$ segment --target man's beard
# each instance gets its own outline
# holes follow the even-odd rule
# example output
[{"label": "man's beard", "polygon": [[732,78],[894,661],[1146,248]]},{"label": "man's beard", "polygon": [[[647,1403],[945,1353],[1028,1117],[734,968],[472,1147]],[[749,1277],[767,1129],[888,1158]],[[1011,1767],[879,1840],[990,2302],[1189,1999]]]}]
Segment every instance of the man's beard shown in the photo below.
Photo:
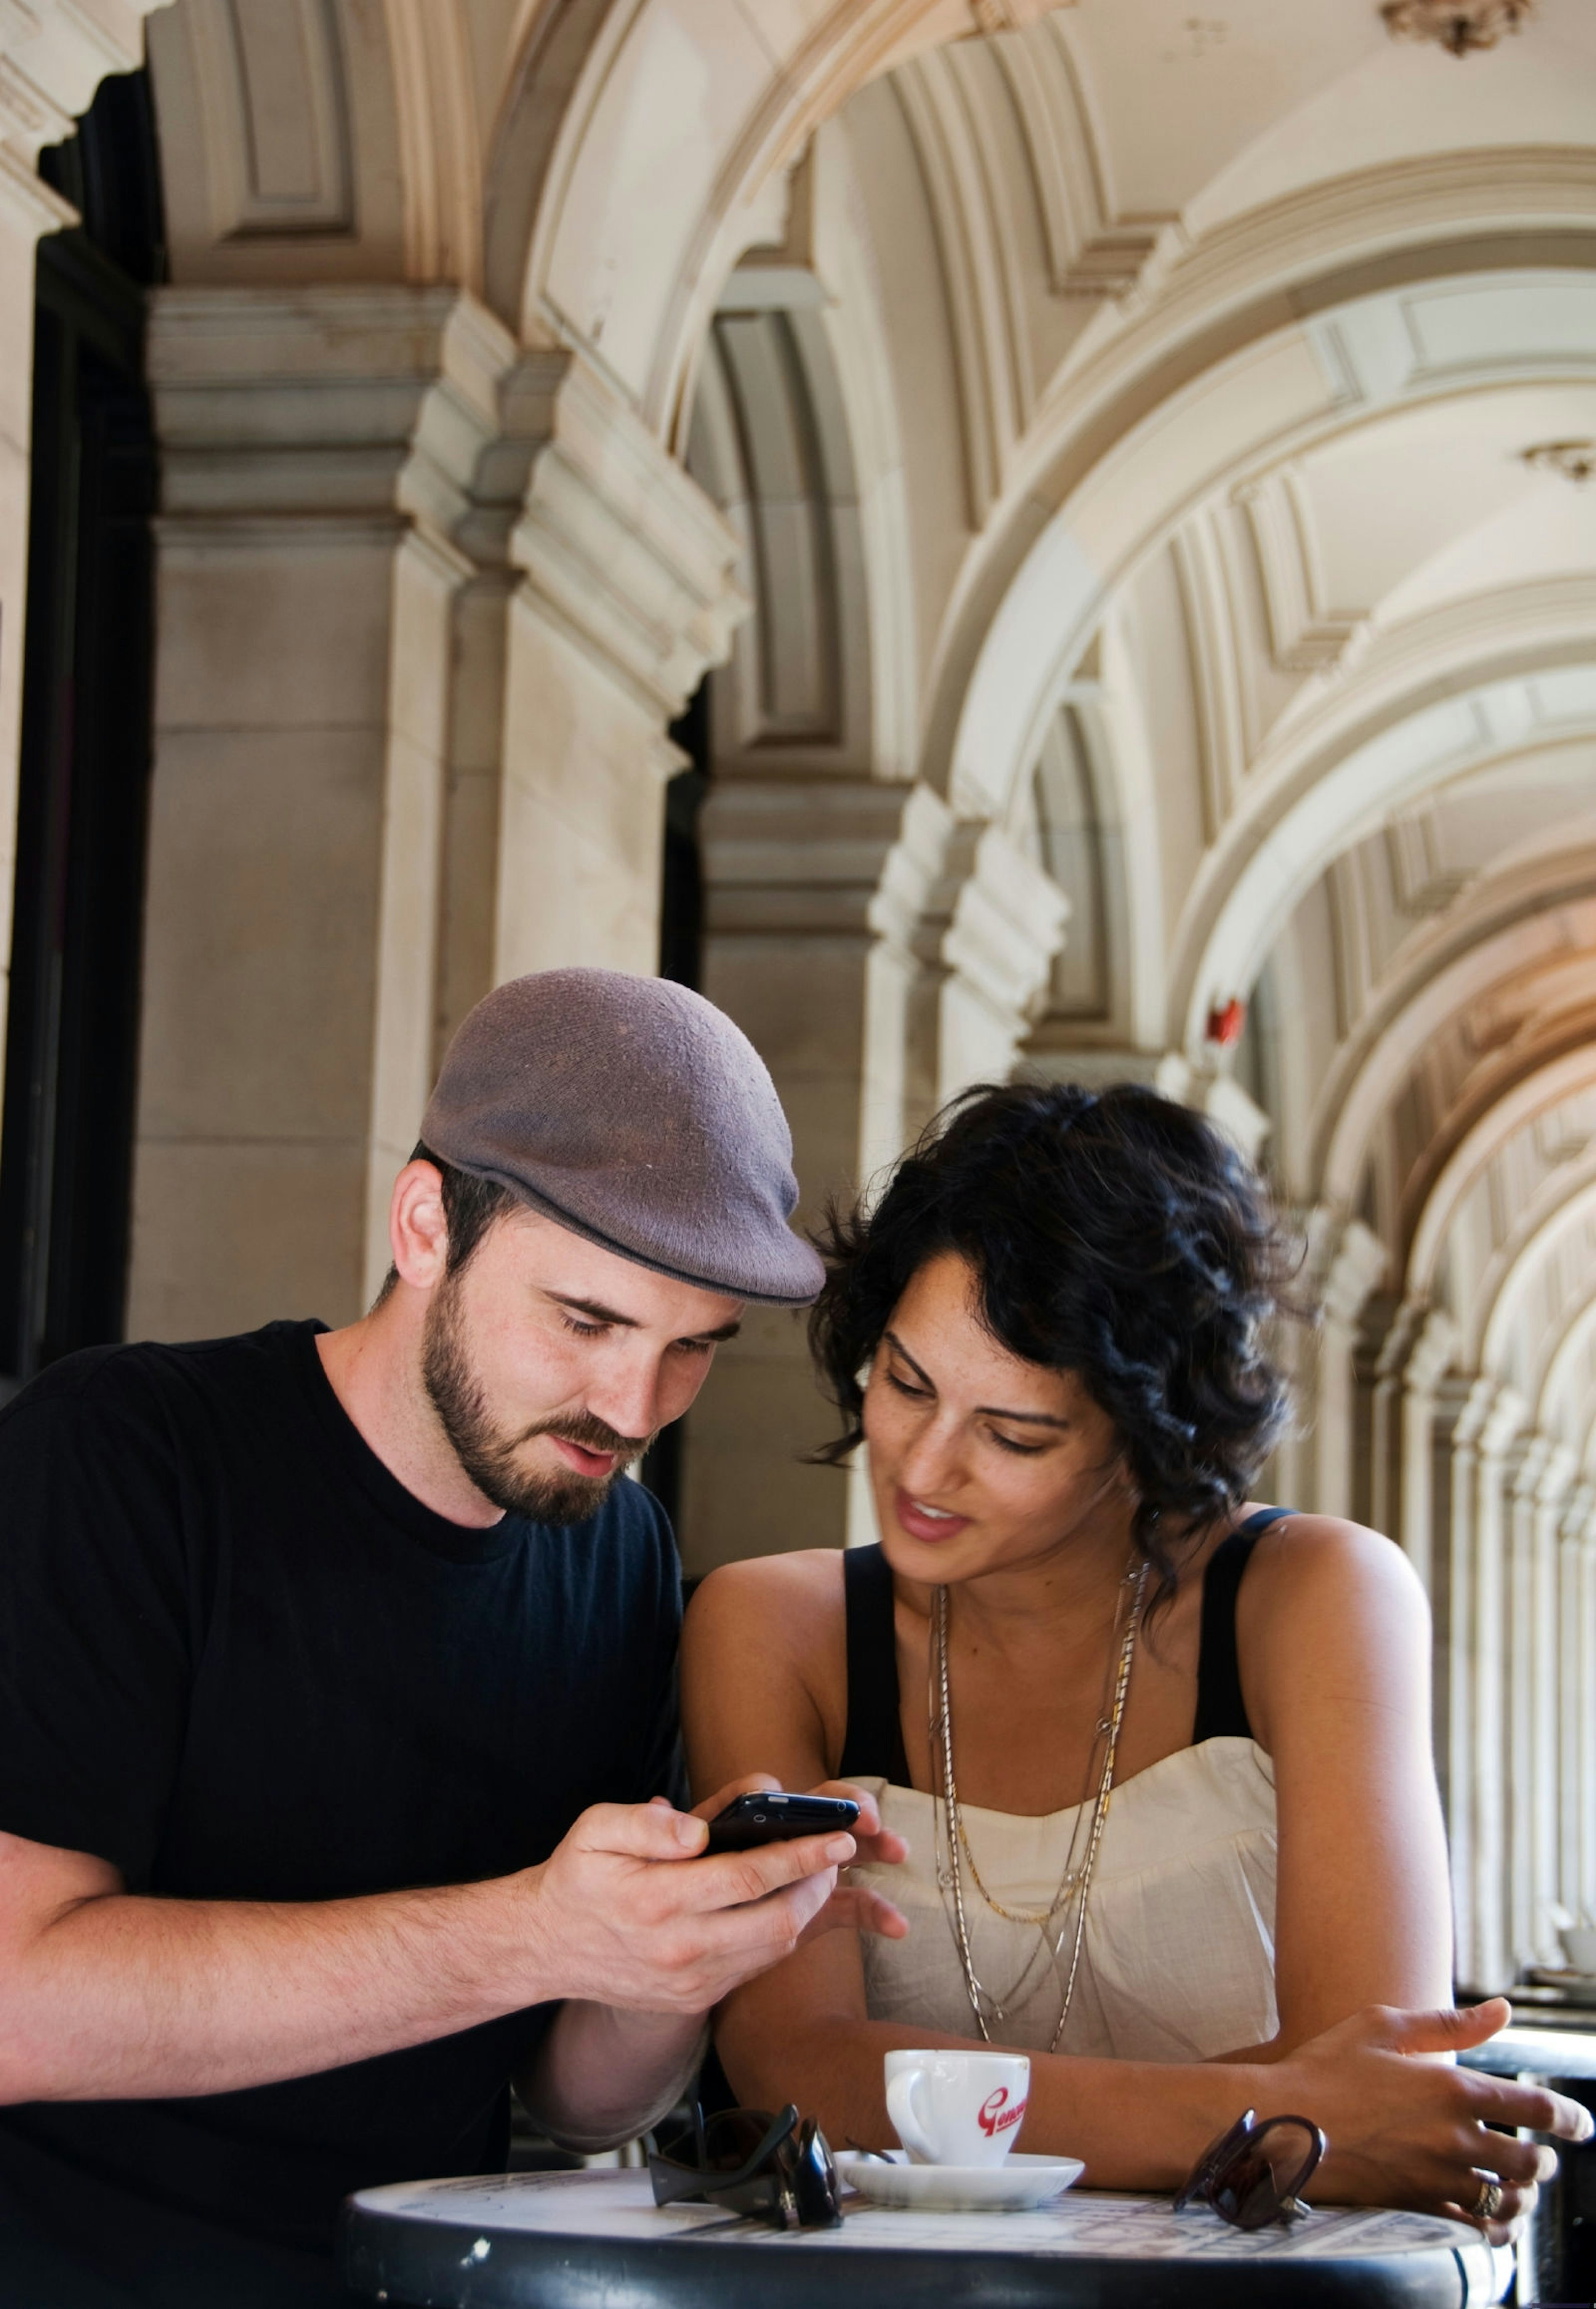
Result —
[{"label": "man's beard", "polygon": [[[460,1464],[479,1491],[504,1511],[552,1525],[576,1525],[595,1514],[624,1475],[626,1465],[643,1454],[654,1439],[625,1437],[588,1413],[536,1422],[516,1432],[502,1429],[492,1420],[484,1389],[469,1355],[456,1276],[447,1276],[436,1291],[427,1314],[423,1336],[422,1376],[427,1393]],[[620,1464],[608,1476],[584,1477],[573,1472],[551,1476],[529,1470],[517,1455],[531,1440],[544,1434],[565,1439],[588,1449],[620,1453]]]}]

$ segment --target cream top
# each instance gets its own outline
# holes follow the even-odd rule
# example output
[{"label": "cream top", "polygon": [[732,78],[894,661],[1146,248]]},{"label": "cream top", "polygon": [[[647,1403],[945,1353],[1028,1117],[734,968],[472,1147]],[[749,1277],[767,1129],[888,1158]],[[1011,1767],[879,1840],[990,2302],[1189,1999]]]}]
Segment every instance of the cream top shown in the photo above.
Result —
[{"label": "cream top", "polygon": [[[1114,1789],[1089,1898],[1080,1968],[1061,2053],[1159,2062],[1198,2061],[1269,2040],[1277,2029],[1274,1967],[1277,1828],[1271,1760],[1253,1739],[1219,1736],[1167,1757]],[[878,1795],[883,1823],[905,1836],[911,1852],[901,1866],[858,1866],[851,1876],[874,1884],[905,1913],[912,1929],[904,1941],[867,1935],[862,1942],[869,2018],[967,2036],[976,2035],[952,1922],[952,1895],[938,1890],[932,1797],[872,1777],[860,1782]],[[1058,2021],[1075,1929],[1073,1907],[1057,1962],[1043,1954],[1039,1928],[1001,1918],[976,1890],[967,1862],[963,1869],[966,1914],[977,1978],[1007,2007],[1007,2019],[989,2022],[993,2041],[1019,2049],[1046,2051]],[[960,1810],[984,1884],[1008,1908],[1041,1909],[1055,1895],[1081,1806],[1033,1818],[964,1805]]]}]

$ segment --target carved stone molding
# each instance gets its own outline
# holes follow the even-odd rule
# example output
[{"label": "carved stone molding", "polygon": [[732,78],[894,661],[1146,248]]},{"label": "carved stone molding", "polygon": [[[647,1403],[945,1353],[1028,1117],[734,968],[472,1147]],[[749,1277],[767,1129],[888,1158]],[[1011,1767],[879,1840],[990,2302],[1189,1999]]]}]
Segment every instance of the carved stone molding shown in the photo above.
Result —
[{"label": "carved stone molding", "polygon": [[751,607],[735,575],[741,541],[710,499],[662,446],[608,378],[575,350],[543,356],[542,437],[533,455],[524,511],[509,541],[511,560],[523,574],[522,595],[538,603],[655,711],[674,719],[708,667],[724,662],[734,629]]},{"label": "carved stone molding", "polygon": [[1455,56],[1494,47],[1505,33],[1516,33],[1535,12],[1536,0],[1386,0],[1380,12],[1393,37],[1436,42]]},{"label": "carved stone molding", "polygon": [[1073,5],[1075,0],[968,0],[978,32],[985,37],[1017,30],[1059,8]]},{"label": "carved stone molding", "polygon": [[143,57],[143,19],[169,0],[106,0],[94,11],[68,0],[0,0],[0,201],[14,222],[36,236],[75,222],[75,212],[36,176],[39,150],[71,134],[77,117],[87,109],[102,77],[134,69]]},{"label": "carved stone molding", "polygon": [[506,328],[472,297],[450,288],[312,286],[289,290],[229,288],[164,290],[153,299],[148,361],[163,454],[163,515],[186,525],[288,523],[414,522],[480,566],[507,563],[521,573],[521,588],[667,718],[678,713],[707,664],[720,661],[747,603],[732,577],[739,543],[717,511],[591,365],[568,349],[521,351]]},{"label": "carved stone molding", "polygon": [[1253,540],[1269,619],[1271,650],[1276,664],[1286,671],[1314,672],[1336,663],[1367,618],[1366,609],[1336,605],[1327,597],[1312,499],[1299,471],[1288,465],[1236,489],[1234,500],[1245,509]]},{"label": "carved stone molding", "polygon": [[[147,360],[162,453],[162,514],[187,521],[400,519],[402,477],[424,431],[430,465],[456,464],[455,487],[464,482],[467,440],[479,451],[491,429],[494,388],[517,358],[509,334],[449,289],[306,285],[287,289],[221,287],[162,289],[152,298]],[[426,396],[441,387],[445,407],[424,427]]]},{"label": "carved stone molding", "polygon": [[904,830],[906,789],[869,779],[824,775],[789,777],[763,774],[715,779],[699,820],[706,878],[706,928],[711,936],[788,938],[810,936],[871,939],[883,869]]},{"label": "carved stone molding", "polygon": [[941,798],[924,786],[915,787],[903,812],[901,835],[888,856],[870,919],[886,947],[918,966],[921,994],[911,1026],[908,1067],[912,1124],[976,1078],[1002,1079],[1011,1071],[1025,1034],[1045,999],[1052,963],[1063,939],[1070,903],[1054,883],[990,823],[957,817]]},{"label": "carved stone molding", "polygon": [[1363,1222],[1355,1218],[1338,1229],[1330,1213],[1321,1213],[1314,1247],[1321,1277],[1317,1286],[1317,1299],[1326,1319],[1352,1333],[1372,1295],[1383,1279],[1390,1262],[1386,1248]]}]

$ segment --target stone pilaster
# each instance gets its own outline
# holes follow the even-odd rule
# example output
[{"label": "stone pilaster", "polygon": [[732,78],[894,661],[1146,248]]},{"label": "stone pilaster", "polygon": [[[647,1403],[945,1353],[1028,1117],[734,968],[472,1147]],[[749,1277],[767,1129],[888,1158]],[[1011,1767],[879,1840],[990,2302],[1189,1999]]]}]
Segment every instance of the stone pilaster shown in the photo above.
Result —
[{"label": "stone pilaster", "polygon": [[1515,1969],[1510,1950],[1502,1861],[1508,1847],[1506,1771],[1509,1667],[1507,1529],[1508,1454],[1523,1424],[1527,1405],[1513,1389],[1489,1379],[1479,1381],[1470,1439],[1472,1461],[1471,1601],[1468,1661],[1470,1827],[1468,1860],[1471,1877],[1470,1978],[1493,1989],[1509,1985]]},{"label": "stone pilaster", "polygon": [[[287,1305],[347,1318],[381,1278],[389,1182],[413,1140],[440,1042],[472,1000],[512,970],[576,958],[652,967],[664,725],[741,605],[725,575],[735,546],[716,514],[573,352],[523,350],[484,308],[452,288],[166,290],[155,300],[149,358],[163,459],[156,763],[133,1289],[134,1323],[163,1335],[230,1327]],[[594,816],[623,821],[600,860],[610,886],[595,893]]]},{"label": "stone pilaster", "polygon": [[[1436,1605],[1436,1534],[1444,1524],[1444,1509],[1438,1519],[1435,1484],[1436,1390],[1454,1352],[1456,1333],[1450,1318],[1421,1299],[1409,1299],[1390,1312],[1383,1333],[1373,1327],[1360,1350],[1369,1365],[1366,1520],[1401,1543]],[[1372,1296],[1366,1312],[1384,1314],[1390,1302],[1378,1305]]]},{"label": "stone pilaster", "polygon": [[1549,1439],[1535,1431],[1519,1431],[1508,1444],[1502,1460],[1504,1587],[1503,1638],[1504,1771],[1506,1794],[1501,1855],[1505,1862],[1503,1905],[1506,1949],[1514,1969],[1535,1959],[1538,1911],[1552,1893],[1536,1881],[1540,1817],[1556,1812],[1555,1777],[1539,1781],[1535,1776],[1538,1680],[1549,1670],[1555,1690],[1555,1664],[1546,1658],[1536,1497],[1554,1449]]},{"label": "stone pilaster", "polygon": [[906,1054],[904,1127],[909,1136],[959,1091],[977,1082],[1008,1080],[1045,995],[1050,967],[1063,941],[1070,904],[1055,883],[990,824],[959,818],[929,789],[916,788],[904,818],[901,837],[886,862],[873,921],[902,990],[902,1031]]},{"label": "stone pilaster", "polygon": [[1459,1977],[1473,1984],[1479,1980],[1475,1903],[1474,1646],[1476,1604],[1475,1527],[1479,1436],[1496,1392],[1496,1382],[1450,1371],[1436,1383],[1426,1431],[1430,1446],[1433,1509],[1432,1603],[1436,1617],[1437,1752],[1451,1851]]},{"label": "stone pilaster", "polygon": [[1562,1898],[1561,1837],[1566,1800],[1561,1735],[1564,1715],[1577,1712],[1577,1686],[1566,1680],[1563,1661],[1558,1529],[1576,1468],[1574,1454],[1561,1444],[1549,1444],[1540,1460],[1531,1501],[1531,1604],[1529,1620],[1528,1700],[1529,1734],[1524,1785],[1531,1791],[1532,1816],[1529,1875],[1531,1892],[1528,1929],[1522,1952],[1526,1960],[1557,1964],[1562,1961],[1559,1945],[1548,1912],[1552,1903]]},{"label": "stone pilaster", "polygon": [[733,630],[750,606],[734,577],[741,542],[714,503],[662,449],[609,381],[583,357],[562,351],[560,376],[546,400],[546,430],[533,460],[524,510],[510,539],[510,559],[519,576],[509,616],[494,978],[560,963],[588,962],[646,972],[656,967],[663,784],[680,760],[665,734],[707,668],[728,655]]},{"label": "stone pilaster", "polygon": [[1314,1371],[1315,1399],[1304,1502],[1322,1513],[1346,1517],[1353,1513],[1356,1395],[1354,1357],[1365,1307],[1384,1276],[1389,1262],[1383,1244],[1360,1220],[1344,1221],[1322,1209],[1311,1215],[1308,1230],[1320,1321]]},{"label": "stone pilaster", "polygon": [[[1066,906],[1060,893],[990,826],[960,822],[931,791],[817,770],[717,776],[700,820],[707,894],[704,990],[742,1025],[768,1063],[793,1124],[804,1216],[817,1218],[830,1197],[849,1198],[880,1172],[949,1096],[976,1079],[1006,1079],[1062,934]],[[687,1444],[685,1535],[695,1567],[759,1548],[835,1544],[872,1535],[869,1501],[861,1470],[848,1480],[801,1466],[801,1455],[830,1431],[809,1371],[801,1323],[755,1311],[691,1419]],[[748,1500],[760,1498],[759,1535],[748,1531]]]},{"label": "stone pilaster", "polygon": [[1559,1825],[1560,1899],[1575,1913],[1596,1914],[1596,1484],[1584,1478],[1566,1493],[1557,1522],[1561,1710],[1559,1728],[1562,1794]]},{"label": "stone pilaster", "polygon": [[[702,990],[743,1026],[769,1067],[794,1131],[802,1225],[818,1224],[830,1198],[848,1198],[899,1146],[904,1105],[902,1033],[881,988],[880,944],[875,920],[880,879],[914,804],[906,788],[831,772],[716,776],[699,821],[706,893]],[[719,1353],[716,1381],[690,1414],[684,1449],[683,1543],[695,1570],[750,1552],[841,1544],[867,1505],[860,1478],[804,1465],[805,1455],[834,1431],[834,1420],[814,1388],[801,1317],[750,1309],[738,1340]],[[758,1530],[748,1525],[750,1500],[758,1500]]]}]

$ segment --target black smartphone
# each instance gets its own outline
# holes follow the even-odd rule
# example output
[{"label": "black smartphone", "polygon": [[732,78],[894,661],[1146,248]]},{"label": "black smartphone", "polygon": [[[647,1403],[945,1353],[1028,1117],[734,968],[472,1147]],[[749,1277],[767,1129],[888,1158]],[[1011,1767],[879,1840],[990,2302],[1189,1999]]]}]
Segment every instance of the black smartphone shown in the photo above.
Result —
[{"label": "black smartphone", "polygon": [[740,1795],[709,1823],[707,1854],[741,1851],[812,1834],[852,1830],[859,1817],[859,1804],[848,1799],[780,1792],[750,1792]]}]

